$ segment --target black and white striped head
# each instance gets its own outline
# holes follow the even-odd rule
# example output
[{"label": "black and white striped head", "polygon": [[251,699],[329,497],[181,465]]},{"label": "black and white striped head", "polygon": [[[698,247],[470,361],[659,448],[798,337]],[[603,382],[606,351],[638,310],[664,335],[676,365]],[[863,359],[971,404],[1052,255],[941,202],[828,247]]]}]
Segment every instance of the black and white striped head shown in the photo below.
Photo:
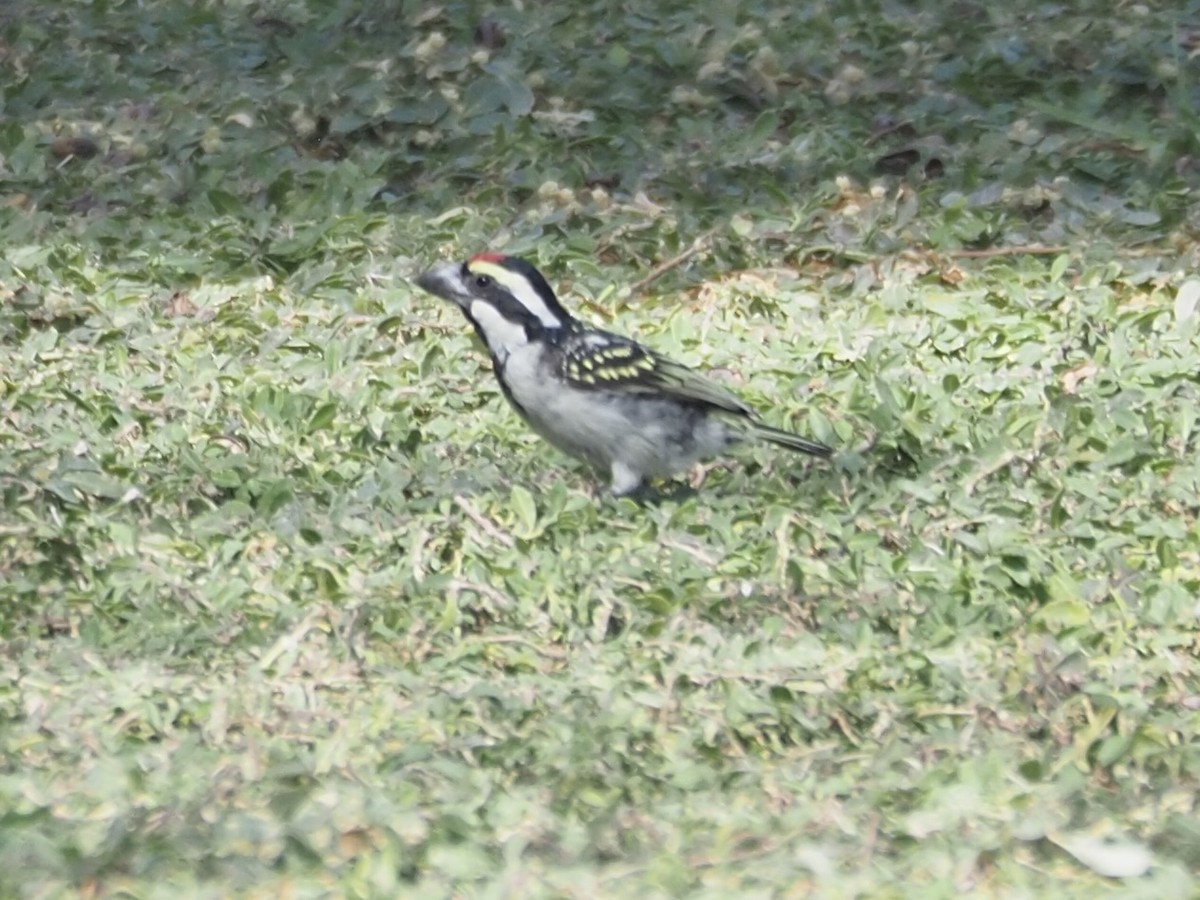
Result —
[{"label": "black and white striped head", "polygon": [[568,327],[573,320],[557,299],[552,289],[535,267],[523,260],[494,253],[482,253],[462,263],[441,263],[419,276],[415,281],[421,288],[460,307],[488,347],[493,357],[502,364],[514,350],[528,343],[543,331]]}]

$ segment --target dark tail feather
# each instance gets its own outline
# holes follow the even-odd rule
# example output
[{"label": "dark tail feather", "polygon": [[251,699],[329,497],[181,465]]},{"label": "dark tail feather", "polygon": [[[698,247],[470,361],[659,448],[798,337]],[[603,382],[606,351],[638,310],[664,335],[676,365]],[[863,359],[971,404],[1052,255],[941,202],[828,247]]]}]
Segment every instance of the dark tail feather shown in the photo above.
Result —
[{"label": "dark tail feather", "polygon": [[762,439],[789,449],[813,455],[822,458],[830,458],[834,452],[833,448],[815,441],[809,440],[794,434],[759,423],[755,423],[753,429],[754,434]]}]

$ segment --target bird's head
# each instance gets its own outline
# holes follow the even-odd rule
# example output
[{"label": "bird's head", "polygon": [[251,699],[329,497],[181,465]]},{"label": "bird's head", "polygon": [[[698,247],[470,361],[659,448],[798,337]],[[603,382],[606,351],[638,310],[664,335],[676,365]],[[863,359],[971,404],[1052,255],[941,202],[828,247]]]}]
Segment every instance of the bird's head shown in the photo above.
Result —
[{"label": "bird's head", "polygon": [[534,266],[524,260],[495,253],[482,253],[462,262],[447,262],[436,265],[416,278],[417,285],[428,292],[457,305],[475,327],[494,357],[503,362],[513,350],[528,343],[535,334],[548,330],[566,328],[573,322],[572,317],[561,305],[546,280]]}]

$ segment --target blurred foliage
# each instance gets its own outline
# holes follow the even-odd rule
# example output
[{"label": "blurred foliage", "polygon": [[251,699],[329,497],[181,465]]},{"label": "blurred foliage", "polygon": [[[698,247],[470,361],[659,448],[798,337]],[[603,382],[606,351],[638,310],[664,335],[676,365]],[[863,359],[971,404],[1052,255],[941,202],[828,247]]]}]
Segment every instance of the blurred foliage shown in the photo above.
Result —
[{"label": "blurred foliage", "polygon": [[[0,896],[806,896],[1192,896],[1200,860],[1200,627],[1198,406],[1200,3],[764,2],[483,6],[467,2],[54,2],[0,6],[0,767]],[[407,281],[425,263],[486,248],[522,253],[544,269],[572,307],[689,363],[728,373],[768,420],[839,445],[828,467],[757,449],[707,471],[700,490],[645,507],[606,498],[585,471],[537,442],[505,407],[465,323]]]}]

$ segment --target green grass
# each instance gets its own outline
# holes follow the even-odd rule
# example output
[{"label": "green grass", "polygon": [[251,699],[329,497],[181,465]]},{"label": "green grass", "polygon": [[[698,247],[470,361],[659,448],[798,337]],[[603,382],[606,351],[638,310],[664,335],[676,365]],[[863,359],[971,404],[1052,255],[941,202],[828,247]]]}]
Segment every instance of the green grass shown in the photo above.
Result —
[{"label": "green grass", "polygon": [[[1198,4],[809,3],[479,6],[417,3],[59,3],[0,8],[0,706],[0,897],[437,896],[1188,897],[1200,864],[1200,467],[1198,463],[1200,67],[1192,57]],[[527,255],[585,318],[640,337],[687,363],[742,374],[736,386],[770,421],[839,446],[832,465],[757,448],[707,472],[701,491],[645,507],[604,497],[587,471],[537,442],[505,406],[464,321],[408,281],[426,263],[490,248]],[[636,291],[628,286],[693,250]]]}]

